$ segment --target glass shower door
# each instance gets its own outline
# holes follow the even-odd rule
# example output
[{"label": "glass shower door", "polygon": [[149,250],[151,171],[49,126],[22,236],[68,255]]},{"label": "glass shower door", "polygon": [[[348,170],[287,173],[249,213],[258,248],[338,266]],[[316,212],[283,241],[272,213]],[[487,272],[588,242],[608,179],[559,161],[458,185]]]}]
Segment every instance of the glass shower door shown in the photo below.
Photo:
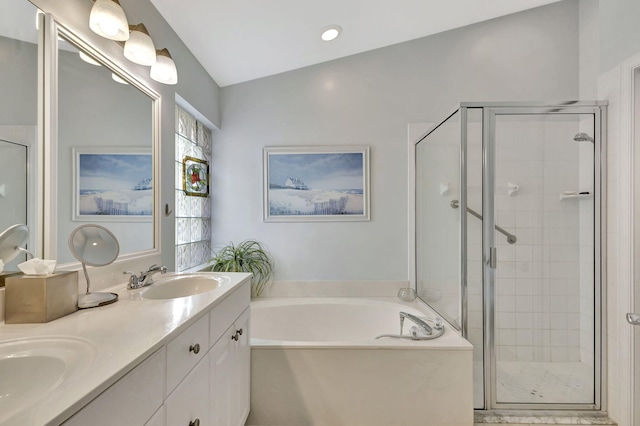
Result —
[{"label": "glass shower door", "polygon": [[507,408],[535,404],[566,408],[585,408],[598,405],[598,342],[596,342],[599,300],[595,290],[599,285],[596,257],[596,221],[600,219],[594,203],[600,197],[595,155],[600,143],[593,139],[597,131],[595,113],[580,113],[576,110],[536,111],[532,109],[493,109],[485,118],[486,147],[485,186],[493,190],[485,198],[485,243],[486,265],[485,280],[492,295],[492,316],[490,323],[493,341],[490,357],[492,373],[492,397],[494,407]]}]

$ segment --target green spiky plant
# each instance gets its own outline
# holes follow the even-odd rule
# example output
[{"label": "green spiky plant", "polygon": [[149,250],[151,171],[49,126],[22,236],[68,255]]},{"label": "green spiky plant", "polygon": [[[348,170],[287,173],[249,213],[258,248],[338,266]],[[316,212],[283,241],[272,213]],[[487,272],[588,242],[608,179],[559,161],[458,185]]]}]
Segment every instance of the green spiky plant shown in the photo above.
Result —
[{"label": "green spiky plant", "polygon": [[263,292],[272,275],[274,262],[266,247],[259,242],[254,240],[246,240],[236,245],[230,243],[219,250],[209,262],[211,271],[222,272],[249,272],[253,274],[252,281],[252,295],[259,297]]}]

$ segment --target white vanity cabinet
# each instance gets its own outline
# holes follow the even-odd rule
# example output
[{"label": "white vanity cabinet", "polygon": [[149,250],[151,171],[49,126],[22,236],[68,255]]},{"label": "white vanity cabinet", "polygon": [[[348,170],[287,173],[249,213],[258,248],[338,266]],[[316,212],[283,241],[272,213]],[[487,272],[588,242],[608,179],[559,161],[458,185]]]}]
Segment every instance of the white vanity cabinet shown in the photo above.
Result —
[{"label": "white vanity cabinet", "polygon": [[65,422],[63,426],[109,426],[114,425],[139,426],[243,426],[249,413],[249,378],[250,364],[249,323],[250,283],[248,279],[224,299],[163,347],[157,351]]}]

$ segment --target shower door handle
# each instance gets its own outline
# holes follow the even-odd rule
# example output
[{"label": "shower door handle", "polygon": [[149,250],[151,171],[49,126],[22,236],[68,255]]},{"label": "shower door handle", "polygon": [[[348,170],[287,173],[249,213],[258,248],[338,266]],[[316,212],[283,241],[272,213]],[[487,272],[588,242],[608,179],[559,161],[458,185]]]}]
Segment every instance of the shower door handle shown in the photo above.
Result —
[{"label": "shower door handle", "polygon": [[488,263],[490,268],[495,269],[497,268],[497,251],[496,247],[490,247],[489,252],[489,259]]},{"label": "shower door handle", "polygon": [[640,314],[632,313],[627,313],[626,316],[628,322],[632,325],[640,325]]}]

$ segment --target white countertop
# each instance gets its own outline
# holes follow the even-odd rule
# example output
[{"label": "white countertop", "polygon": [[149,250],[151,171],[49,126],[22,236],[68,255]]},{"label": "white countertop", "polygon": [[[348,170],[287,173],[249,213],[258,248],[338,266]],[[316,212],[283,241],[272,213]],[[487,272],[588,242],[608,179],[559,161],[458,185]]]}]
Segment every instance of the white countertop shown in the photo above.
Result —
[{"label": "white countertop", "polygon": [[38,324],[0,324],[0,344],[19,339],[70,337],[85,342],[94,349],[95,359],[79,376],[68,379],[48,394],[27,406],[19,412],[8,419],[0,412],[0,426],[18,425],[25,426],[58,425],[114,383],[147,357],[172,339],[225,298],[252,275],[245,273],[226,273],[232,280],[211,291],[188,297],[164,300],[152,300],[142,299],[141,294],[146,288],[135,290],[127,290],[125,282],[104,291],[119,293],[119,302],[97,308],[81,310],[48,323]]}]

